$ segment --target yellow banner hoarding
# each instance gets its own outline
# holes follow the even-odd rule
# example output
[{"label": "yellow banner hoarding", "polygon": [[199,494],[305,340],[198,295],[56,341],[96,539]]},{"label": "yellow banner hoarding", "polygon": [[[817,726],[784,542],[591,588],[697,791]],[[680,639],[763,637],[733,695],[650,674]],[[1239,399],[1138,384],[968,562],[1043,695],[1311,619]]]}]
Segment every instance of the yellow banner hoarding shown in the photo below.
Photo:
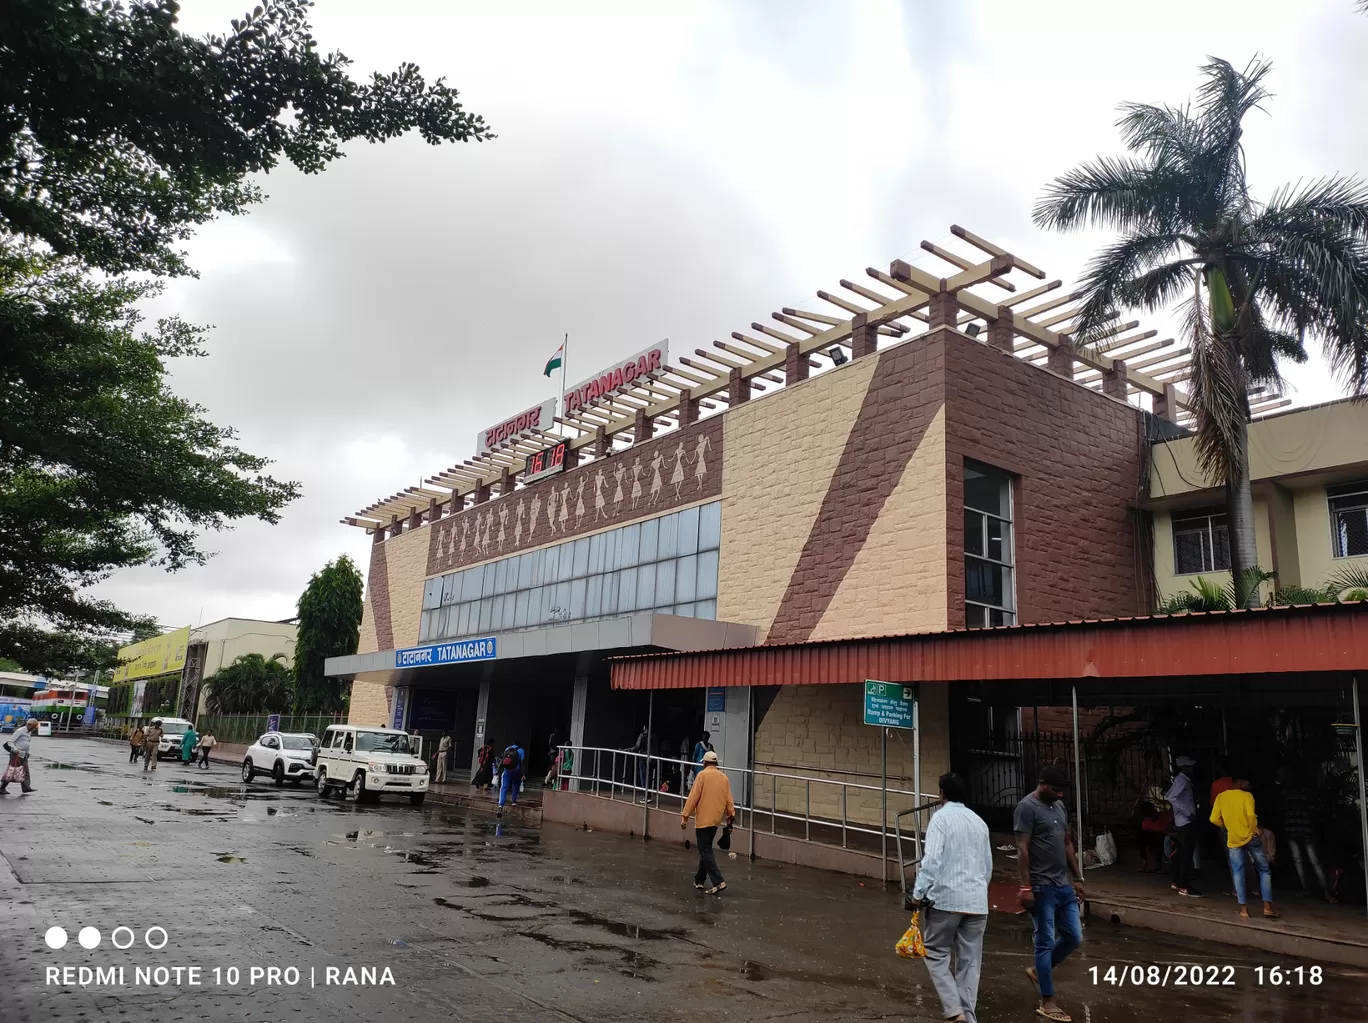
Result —
[{"label": "yellow banner hoarding", "polygon": [[120,649],[119,656],[122,663],[115,669],[112,682],[117,683],[181,671],[184,667],[189,639],[189,626]]}]

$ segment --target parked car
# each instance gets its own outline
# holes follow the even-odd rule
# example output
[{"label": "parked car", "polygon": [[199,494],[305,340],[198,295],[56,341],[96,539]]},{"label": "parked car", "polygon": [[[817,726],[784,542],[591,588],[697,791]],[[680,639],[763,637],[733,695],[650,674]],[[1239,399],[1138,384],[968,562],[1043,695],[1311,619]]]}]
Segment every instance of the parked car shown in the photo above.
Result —
[{"label": "parked car", "polygon": [[298,787],[305,779],[312,783],[314,754],[319,742],[316,736],[306,733],[268,732],[259,737],[246,751],[242,765],[242,780],[250,784],[258,774],[270,775],[277,788],[287,780]]},{"label": "parked car", "polygon": [[182,747],[183,737],[186,731],[193,728],[192,723],[187,720],[173,717],[160,717],[163,735],[158,748],[158,760],[171,756],[177,760],[182,760]]},{"label": "parked car", "polygon": [[414,751],[418,740],[399,730],[348,725],[335,725],[328,728],[317,752],[315,782],[319,796],[326,798],[333,789],[341,789],[355,802],[374,802],[381,794],[405,794],[413,805],[423,804],[429,784],[428,766]]}]

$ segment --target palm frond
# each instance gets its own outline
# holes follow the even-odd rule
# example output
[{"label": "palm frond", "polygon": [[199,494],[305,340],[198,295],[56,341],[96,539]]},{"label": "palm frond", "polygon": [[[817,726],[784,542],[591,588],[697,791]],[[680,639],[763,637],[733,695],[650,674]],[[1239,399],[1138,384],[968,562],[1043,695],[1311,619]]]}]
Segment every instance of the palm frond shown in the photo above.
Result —
[{"label": "palm frond", "polygon": [[1108,228],[1126,232],[1169,233],[1185,226],[1182,213],[1188,179],[1178,167],[1166,164],[1155,165],[1130,157],[1100,157],[1094,161],[1082,164],[1051,182],[1031,213],[1037,226],[1058,230],[1070,230],[1087,226]]},{"label": "palm frond", "polygon": [[1355,177],[1324,177],[1305,183],[1287,184],[1276,190],[1260,212],[1259,220],[1274,226],[1285,222],[1300,223],[1310,220],[1331,224],[1359,238],[1368,237],[1368,184]]},{"label": "palm frond", "polygon": [[1238,71],[1226,60],[1211,57],[1201,69],[1205,79],[1198,91],[1198,119],[1206,139],[1212,166],[1220,168],[1221,179],[1215,194],[1223,210],[1232,211],[1247,202],[1245,166],[1242,144],[1242,120],[1250,111],[1261,108],[1262,102],[1271,95],[1262,83],[1272,68],[1271,62],[1256,57],[1249,62],[1243,71]]},{"label": "palm frond", "polygon": [[1347,565],[1331,575],[1327,583],[1327,589],[1338,596],[1345,591],[1354,590],[1368,590],[1368,565]]},{"label": "palm frond", "polygon": [[1200,127],[1193,118],[1187,106],[1179,107],[1130,102],[1121,104],[1122,115],[1116,122],[1127,150],[1146,154],[1154,164],[1176,163],[1190,173],[1192,165],[1202,159],[1203,141]]},{"label": "palm frond", "polygon": [[1183,235],[1139,233],[1130,235],[1104,249],[1090,260],[1083,275],[1080,289],[1085,297],[1074,338],[1080,345],[1089,345],[1096,341],[1100,332],[1116,315],[1117,309],[1139,306],[1150,311],[1166,306],[1192,282],[1197,259],[1167,262],[1186,247],[1187,240]]},{"label": "palm frond", "polygon": [[1208,479],[1224,482],[1234,478],[1238,471],[1238,452],[1249,416],[1246,384],[1238,356],[1238,340],[1212,329],[1198,281],[1192,298],[1185,303],[1183,321],[1191,353],[1192,388],[1196,451],[1200,468]]},{"label": "palm frond", "polygon": [[1326,589],[1318,589],[1310,587],[1293,586],[1278,588],[1266,599],[1265,606],[1269,607],[1307,605],[1333,602],[1337,594]]}]

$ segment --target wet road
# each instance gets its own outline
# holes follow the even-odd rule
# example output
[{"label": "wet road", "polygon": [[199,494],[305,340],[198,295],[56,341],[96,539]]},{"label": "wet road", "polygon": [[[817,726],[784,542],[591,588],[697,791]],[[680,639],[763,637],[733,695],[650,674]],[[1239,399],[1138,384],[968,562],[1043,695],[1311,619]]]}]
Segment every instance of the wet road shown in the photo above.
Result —
[{"label": "wet road", "polygon": [[[204,771],[166,764],[149,777],[128,766],[122,748],[88,740],[37,740],[34,795],[0,797],[0,1021],[350,1021],[524,1018],[542,1021],[936,1019],[940,1011],[920,963],[897,959],[891,948],[907,922],[898,897],[848,877],[763,863],[722,860],[731,890],[722,898],[700,896],[689,883],[694,859],[681,846],[549,826],[541,830],[501,826],[489,815],[393,802],[362,807],[267,783],[244,788],[228,766]],[[1368,974],[1327,965],[1322,985],[1280,990],[1258,985],[1254,967],[1315,965],[1098,923],[1058,978],[1060,1000],[1077,1020],[1361,1021],[1366,1015]],[[1029,930],[1023,918],[996,916],[989,925],[980,1020],[1038,1019],[1024,969],[1030,962]],[[1172,964],[1234,965],[1232,986],[1164,990],[1106,984],[1107,968]],[[123,982],[81,985],[79,971],[47,981],[51,968],[123,968]],[[391,972],[393,984],[327,984],[329,967],[345,983],[347,968]],[[138,941],[124,952],[110,946],[115,927],[132,926]],[[166,928],[166,948],[144,948],[144,931],[155,924]],[[167,968],[167,984],[138,983],[137,969]],[[77,943],[84,926],[100,930],[100,945],[88,951]],[[44,935],[55,926],[69,933],[64,949],[49,949]],[[199,985],[188,983],[190,967],[200,967]]]}]

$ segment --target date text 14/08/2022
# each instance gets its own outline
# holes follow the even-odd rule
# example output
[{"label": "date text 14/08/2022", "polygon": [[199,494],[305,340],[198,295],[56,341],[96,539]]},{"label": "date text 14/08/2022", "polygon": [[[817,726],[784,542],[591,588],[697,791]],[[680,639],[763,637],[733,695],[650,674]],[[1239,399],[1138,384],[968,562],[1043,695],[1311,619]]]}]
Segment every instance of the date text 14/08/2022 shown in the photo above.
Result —
[{"label": "date text 14/08/2022", "polygon": [[[1238,981],[1237,967],[1230,965],[1168,964],[1147,966],[1136,964],[1122,966],[1090,967],[1088,971],[1093,984],[1120,987],[1190,987],[1235,986]],[[1324,981],[1324,969],[1318,965],[1298,965],[1293,967],[1263,966],[1248,968],[1258,986],[1320,986]]]}]

